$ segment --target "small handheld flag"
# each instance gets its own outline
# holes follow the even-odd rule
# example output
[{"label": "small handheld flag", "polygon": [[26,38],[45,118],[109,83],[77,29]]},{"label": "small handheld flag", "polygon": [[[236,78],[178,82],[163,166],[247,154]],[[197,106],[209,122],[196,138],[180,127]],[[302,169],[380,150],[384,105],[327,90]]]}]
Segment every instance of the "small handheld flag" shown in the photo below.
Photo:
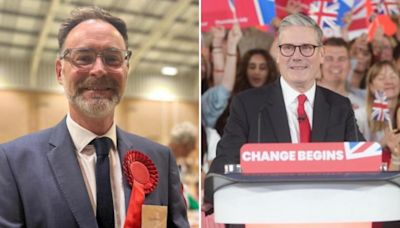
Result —
[{"label": "small handheld flag", "polygon": [[376,91],[375,94],[375,99],[372,106],[372,111],[371,116],[372,120],[383,122],[388,121],[389,125],[390,126],[391,126],[391,122],[389,112],[388,99],[384,92],[382,91]]}]

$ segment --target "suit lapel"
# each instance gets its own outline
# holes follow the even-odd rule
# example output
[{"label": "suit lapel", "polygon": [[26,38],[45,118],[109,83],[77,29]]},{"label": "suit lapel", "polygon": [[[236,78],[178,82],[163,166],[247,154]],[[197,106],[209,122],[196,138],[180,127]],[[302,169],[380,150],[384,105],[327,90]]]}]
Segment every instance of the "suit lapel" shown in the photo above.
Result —
[{"label": "suit lapel", "polygon": [[330,106],[326,99],[326,98],[321,89],[317,86],[316,89],[313,111],[313,120],[311,140],[313,142],[317,142],[322,141],[325,139],[327,127],[328,119],[330,115]]},{"label": "suit lapel", "polygon": [[93,210],[82,175],[81,170],[74,151],[74,146],[66,125],[66,120],[65,119],[54,128],[52,136],[49,141],[50,146],[50,150],[47,154],[48,160],[53,171],[56,180],[59,186],[61,191],[65,198],[76,220],[80,227],[97,227],[96,219]]},{"label": "suit lapel", "polygon": [[[127,152],[131,149],[127,143],[125,143],[129,141],[126,138],[125,140],[125,135],[122,130],[120,130],[117,126],[117,141],[118,139],[117,145],[120,158],[121,165],[122,171],[123,169],[123,164],[124,158]],[[128,209],[131,191],[131,187],[128,183],[126,176],[123,172],[122,174],[123,178],[123,186],[125,198],[125,206],[126,210]]]},{"label": "suit lapel", "polygon": [[270,86],[266,86],[266,98],[267,98],[265,106],[265,111],[268,115],[263,115],[265,119],[269,119],[274,133],[278,142],[291,142],[291,138],[290,133],[287,116],[283,95],[279,79]]}]

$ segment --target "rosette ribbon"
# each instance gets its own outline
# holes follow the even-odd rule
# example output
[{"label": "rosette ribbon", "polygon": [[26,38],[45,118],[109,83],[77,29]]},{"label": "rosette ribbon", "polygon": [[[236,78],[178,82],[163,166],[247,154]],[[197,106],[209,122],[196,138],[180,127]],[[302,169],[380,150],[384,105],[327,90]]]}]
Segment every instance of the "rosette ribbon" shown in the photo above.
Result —
[{"label": "rosette ribbon", "polygon": [[141,228],[141,216],[142,206],[144,202],[145,195],[150,193],[156,188],[159,178],[157,169],[154,164],[152,160],[146,155],[140,152],[136,151],[128,151],[125,156],[123,164],[123,170],[128,182],[132,188],[128,209],[124,226],[124,228]]}]

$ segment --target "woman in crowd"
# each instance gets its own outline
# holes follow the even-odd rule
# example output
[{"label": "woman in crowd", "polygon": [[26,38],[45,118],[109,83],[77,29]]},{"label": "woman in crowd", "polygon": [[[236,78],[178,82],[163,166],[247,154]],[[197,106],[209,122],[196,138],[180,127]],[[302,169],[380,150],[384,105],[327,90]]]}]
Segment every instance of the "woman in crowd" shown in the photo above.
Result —
[{"label": "woman in crowd", "polygon": [[367,72],[369,68],[372,64],[372,57],[373,57],[371,44],[367,40],[367,36],[368,35],[364,34],[349,43],[351,44],[350,53],[352,58],[353,70],[350,79],[350,84],[352,88],[359,89],[365,89],[366,85],[365,81]]},{"label": "woman in crowd", "polygon": [[[390,170],[399,170],[400,166],[400,135],[397,131],[397,121],[399,121],[396,113],[399,107],[400,83],[400,76],[392,62],[386,61],[381,61],[374,64],[368,72],[366,81],[367,85],[367,91],[366,110],[358,109],[355,113],[360,129],[367,141],[372,141],[379,142],[384,149],[383,153],[382,160],[388,164]],[[380,91],[384,92],[388,99],[389,113],[392,125],[390,128],[388,120],[384,122],[373,120],[372,117],[372,108],[375,98],[375,91]]]},{"label": "woman in crowd", "polygon": [[[252,49],[247,52],[243,57],[241,62],[238,68],[238,72],[236,80],[232,94],[230,99],[238,93],[247,89],[260,87],[264,85],[272,82],[276,80],[278,76],[278,70],[274,60],[271,56],[266,50],[262,49]],[[229,115],[229,106],[228,104],[224,111],[218,119],[216,123],[215,128],[222,137],[223,129],[225,126],[227,119]]]}]

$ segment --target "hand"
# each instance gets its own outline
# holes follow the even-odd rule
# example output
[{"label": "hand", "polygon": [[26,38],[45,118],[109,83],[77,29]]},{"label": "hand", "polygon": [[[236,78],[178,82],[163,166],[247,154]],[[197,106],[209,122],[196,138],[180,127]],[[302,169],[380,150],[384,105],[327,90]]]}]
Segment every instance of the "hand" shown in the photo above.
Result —
[{"label": "hand", "polygon": [[237,46],[240,40],[243,35],[239,25],[238,23],[235,23],[232,28],[229,32],[228,35],[227,48],[227,52],[230,53],[236,53]]},{"label": "hand", "polygon": [[272,22],[271,23],[274,28],[279,28],[279,27],[281,20],[280,18],[276,17],[272,20]]},{"label": "hand", "polygon": [[223,40],[225,36],[226,31],[224,27],[222,26],[216,26],[211,28],[211,31],[213,35],[213,46],[219,46],[219,48],[222,44]]},{"label": "hand", "polygon": [[389,130],[391,129],[386,128],[384,131],[384,136],[383,140],[389,148],[392,153],[396,155],[394,156],[400,156],[399,145],[400,147],[400,134],[397,133],[397,129],[392,131]]},{"label": "hand", "polygon": [[346,27],[350,26],[350,25],[352,21],[353,12],[352,11],[348,11],[343,17],[342,20],[344,23]]},{"label": "hand", "polygon": [[287,10],[288,14],[293,14],[301,12],[302,8],[302,4],[300,0],[288,0],[286,7],[286,12]]}]

